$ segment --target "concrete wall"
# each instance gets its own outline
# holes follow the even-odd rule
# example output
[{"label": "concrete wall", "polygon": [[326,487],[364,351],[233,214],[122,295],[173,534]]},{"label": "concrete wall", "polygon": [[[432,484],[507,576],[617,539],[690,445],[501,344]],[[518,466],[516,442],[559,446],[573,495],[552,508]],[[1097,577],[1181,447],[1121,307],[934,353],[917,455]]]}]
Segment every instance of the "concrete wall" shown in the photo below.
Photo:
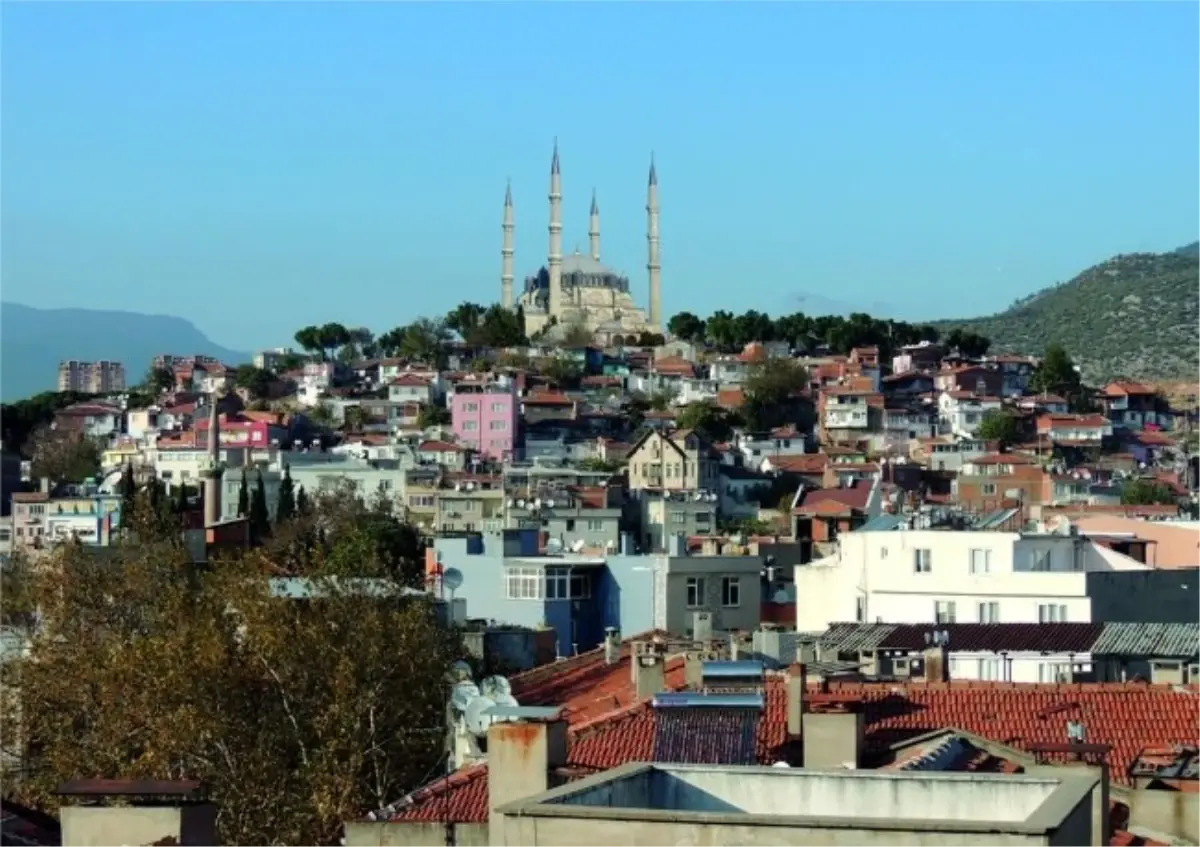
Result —
[{"label": "concrete wall", "polygon": [[63,806],[59,814],[62,831],[62,843],[76,847],[90,847],[104,845],[149,845],[171,837],[179,845],[210,845],[218,843],[216,833],[216,807],[208,804],[178,807],[166,806],[155,807]]},{"label": "concrete wall", "polygon": [[1181,570],[1164,570],[1096,572],[1086,574],[1087,593],[1091,597],[1093,620],[1156,623],[1178,623],[1195,622],[1200,601],[1200,577],[1195,569]]},{"label": "concrete wall", "polygon": [[1113,799],[1126,804],[1130,809],[1129,827],[1133,829],[1143,829],[1166,834],[1190,844],[1200,844],[1200,794],[1182,792],[1174,790],[1140,789],[1114,792]]},{"label": "concrete wall", "polygon": [[[668,559],[666,575],[666,631],[684,637],[692,632],[694,612],[709,611],[713,613],[713,632],[735,630],[752,631],[758,628],[761,618],[763,560],[757,556],[673,556]],[[704,599],[701,606],[688,606],[688,578],[704,579]],[[737,606],[723,605],[723,579],[737,580],[739,596]]]},{"label": "concrete wall", "polygon": [[485,847],[490,844],[488,824],[448,824],[420,821],[391,823],[387,822],[359,821],[345,824],[344,841],[346,847],[426,847],[433,845],[453,843],[462,847]]}]

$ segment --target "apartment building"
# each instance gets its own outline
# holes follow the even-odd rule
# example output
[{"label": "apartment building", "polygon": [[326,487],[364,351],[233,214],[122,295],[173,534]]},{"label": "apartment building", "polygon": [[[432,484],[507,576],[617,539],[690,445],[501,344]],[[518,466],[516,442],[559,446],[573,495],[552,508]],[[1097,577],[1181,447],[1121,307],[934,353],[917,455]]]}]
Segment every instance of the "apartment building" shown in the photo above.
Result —
[{"label": "apartment building", "polygon": [[478,452],[481,456],[500,460],[511,459],[520,434],[520,405],[515,394],[515,384],[461,382],[457,385],[449,399],[452,429],[458,444]]},{"label": "apartment building", "polygon": [[718,483],[719,461],[708,444],[690,430],[678,430],[668,433],[649,431],[630,449],[628,456],[629,490],[634,491],[650,490],[695,491],[702,489],[716,489]]},{"label": "apartment building", "polygon": [[124,365],[118,361],[104,360],[96,362],[88,362],[76,360],[63,360],[58,367],[57,388],[59,392],[72,391],[86,393],[108,393],[124,391],[126,387],[126,374]]}]

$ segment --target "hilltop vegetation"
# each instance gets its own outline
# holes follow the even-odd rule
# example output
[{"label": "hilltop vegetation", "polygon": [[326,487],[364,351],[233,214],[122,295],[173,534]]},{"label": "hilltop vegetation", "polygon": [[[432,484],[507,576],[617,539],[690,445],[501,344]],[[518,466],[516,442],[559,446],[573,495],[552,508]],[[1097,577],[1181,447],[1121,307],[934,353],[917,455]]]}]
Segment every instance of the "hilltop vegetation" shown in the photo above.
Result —
[{"label": "hilltop vegetation", "polygon": [[1080,367],[1088,383],[1101,383],[1117,377],[1151,380],[1196,379],[1200,338],[1198,327],[1200,268],[1200,245],[1192,244],[1169,253],[1120,255],[1086,270],[1068,282],[1043,290],[1012,305],[1007,311],[985,318],[940,322],[941,329],[960,328],[982,334],[993,341],[992,351],[1038,355],[1051,343],[1060,342]]}]

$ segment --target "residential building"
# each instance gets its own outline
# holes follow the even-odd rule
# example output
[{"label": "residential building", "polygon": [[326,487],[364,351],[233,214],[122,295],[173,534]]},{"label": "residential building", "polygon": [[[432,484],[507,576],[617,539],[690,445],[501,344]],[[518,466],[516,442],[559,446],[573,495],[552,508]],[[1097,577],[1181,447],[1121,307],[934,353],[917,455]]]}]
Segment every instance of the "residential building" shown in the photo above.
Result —
[{"label": "residential building", "polygon": [[806,545],[805,562],[815,555],[823,555],[831,549],[827,547],[845,533],[852,532],[880,513],[882,508],[882,492],[878,477],[868,481],[860,481],[849,487],[808,489],[803,487],[797,491],[791,507],[793,536],[801,545]]},{"label": "residential building", "polygon": [[767,432],[752,433],[739,431],[732,442],[741,455],[745,466],[755,470],[760,469],[765,459],[806,454],[808,440],[805,433],[800,432],[793,424]]},{"label": "residential building", "polygon": [[702,490],[715,490],[718,480],[719,460],[707,443],[691,430],[677,430],[667,433],[648,430],[633,446],[628,455],[628,486],[631,491],[661,490],[695,492]]},{"label": "residential building", "polygon": [[388,384],[388,399],[395,403],[406,403],[413,402],[423,404],[433,403],[434,397],[434,392],[430,382],[417,375],[410,373],[405,373],[397,377]]},{"label": "residential building", "polygon": [[540,487],[535,493],[524,496],[509,496],[506,502],[505,529],[535,529],[547,542],[554,541],[559,550],[574,551],[613,552],[618,549],[621,533],[621,523],[624,513],[619,489],[606,487],[556,486]]},{"label": "residential building", "polygon": [[893,374],[904,374],[908,372],[931,370],[937,368],[945,351],[941,345],[927,341],[923,341],[918,344],[902,346],[897,354],[893,356],[892,365]]},{"label": "residential building", "polygon": [[1096,398],[1103,411],[1104,415],[1114,426],[1135,430],[1143,428],[1147,425],[1168,426],[1170,417],[1165,400],[1160,396],[1155,388],[1132,381],[1122,380],[1110,383],[1101,390]]},{"label": "residential building", "polygon": [[1100,414],[1085,415],[1043,414],[1037,418],[1037,434],[1040,441],[1047,441],[1060,446],[1100,448],[1105,438],[1111,437],[1113,433],[1112,424]]},{"label": "residential building", "polygon": [[415,450],[416,457],[419,464],[435,464],[451,471],[461,471],[465,469],[469,451],[457,445],[442,441],[431,440],[420,443]]},{"label": "residential building", "polygon": [[656,552],[670,552],[680,539],[710,535],[716,532],[719,503],[719,497],[715,490],[694,492],[646,489],[639,496],[641,531],[640,542],[644,550]]},{"label": "residential building", "polygon": [[967,529],[943,528],[909,529],[902,517],[883,517],[869,526],[839,535],[836,553],[796,569],[797,631],[823,631],[833,623],[847,621],[938,625],[954,623],[1085,623],[1108,620],[1168,621],[1179,615],[1195,620],[1195,609],[1185,605],[1200,598],[1194,578],[1190,587],[1183,571],[1156,571],[1077,534],[1030,529],[998,530],[974,528],[988,525],[1009,526],[1019,518],[1015,509],[985,517]]},{"label": "residential building", "polygon": [[964,509],[980,514],[1016,504],[1027,511],[1046,503],[1052,494],[1048,474],[1032,457],[1016,453],[989,453],[964,461],[958,474],[951,484],[951,491],[955,501]]},{"label": "residential building", "polygon": [[821,390],[818,405],[818,411],[822,441],[851,442],[880,428],[883,405],[883,395],[875,391],[837,386],[832,386]]},{"label": "residential building", "polygon": [[74,540],[89,546],[109,546],[113,532],[120,526],[120,496],[97,494],[81,496],[53,497],[46,491],[11,494],[12,510],[11,520],[13,549],[41,549],[63,541]]},{"label": "residential building", "polygon": [[82,393],[103,394],[122,392],[126,389],[126,374],[124,365],[120,362],[105,360],[94,362],[85,362],[77,360],[64,360],[58,365],[57,390],[61,392],[73,391]]},{"label": "residential building", "polygon": [[464,473],[443,475],[438,496],[435,529],[439,534],[498,532],[504,527],[506,498],[503,483],[503,477]]},{"label": "residential building", "polygon": [[926,439],[918,439],[910,454],[915,460],[926,463],[931,470],[955,472],[961,470],[963,465],[974,459],[988,454],[994,447],[983,439],[946,436],[942,435]]},{"label": "residential building", "polygon": [[490,382],[479,384],[458,383],[449,401],[452,431],[458,444],[476,451],[485,458],[504,460],[513,458],[520,434],[520,405],[515,393],[516,387],[514,383],[503,384]]},{"label": "residential building", "polygon": [[934,374],[934,389],[940,392],[967,392],[980,396],[995,397],[1001,395],[1004,382],[1000,369],[976,365],[961,365],[957,366],[944,367]]},{"label": "residential building", "polygon": [[278,373],[286,362],[296,356],[292,348],[286,347],[278,347],[258,352],[253,356],[252,363],[257,369]]},{"label": "residential building", "polygon": [[999,370],[1001,377],[1000,394],[1005,397],[1020,397],[1028,391],[1029,385],[1036,363],[1032,357],[1014,355],[998,355],[984,359],[986,364]]},{"label": "residential building", "polygon": [[540,390],[531,392],[521,399],[521,417],[526,426],[546,421],[573,421],[578,417],[579,405],[574,399],[559,391]]},{"label": "residential building", "polygon": [[71,432],[91,438],[106,439],[121,432],[124,419],[124,411],[116,406],[95,402],[83,402],[55,411],[54,420],[57,429]]},{"label": "residential building", "polygon": [[1002,401],[999,397],[979,395],[966,391],[943,391],[938,397],[939,431],[948,432],[961,437],[975,437],[986,413],[998,411],[1002,408]]},{"label": "residential building", "polygon": [[918,407],[888,405],[884,410],[883,415],[881,438],[877,439],[879,448],[884,451],[891,450],[898,453],[906,453],[910,442],[917,439],[927,439],[933,437],[938,430],[937,417],[931,410]]}]

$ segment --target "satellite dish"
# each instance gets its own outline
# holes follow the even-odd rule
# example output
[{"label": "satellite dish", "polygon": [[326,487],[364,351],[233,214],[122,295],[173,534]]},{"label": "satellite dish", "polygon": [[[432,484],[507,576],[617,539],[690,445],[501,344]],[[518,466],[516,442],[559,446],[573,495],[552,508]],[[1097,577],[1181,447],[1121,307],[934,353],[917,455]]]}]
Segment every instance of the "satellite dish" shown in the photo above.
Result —
[{"label": "satellite dish", "polygon": [[480,682],[480,690],[483,696],[491,699],[498,703],[500,697],[511,696],[511,685],[506,677],[499,675],[493,675],[487,677]]},{"label": "satellite dish", "polygon": [[563,551],[563,544],[561,540],[553,537],[546,542],[546,553],[553,555],[561,554]]},{"label": "satellite dish", "polygon": [[780,761],[773,763],[771,767],[776,768],[790,768],[790,765],[785,761]]},{"label": "satellite dish", "polygon": [[460,659],[452,665],[452,675],[456,681],[460,681],[470,682],[472,678],[472,670],[470,665],[464,660]]},{"label": "satellite dish", "polygon": [[449,591],[453,592],[462,586],[464,579],[463,574],[459,569],[451,567],[445,570],[442,576],[442,584]]},{"label": "satellite dish", "polygon": [[490,697],[477,696],[466,705],[464,713],[464,723],[469,732],[479,737],[485,736],[493,720],[488,713],[496,704]]},{"label": "satellite dish", "polygon": [[465,714],[471,702],[480,697],[480,691],[479,687],[468,679],[455,684],[452,690],[451,699],[451,704],[455,711]]}]

